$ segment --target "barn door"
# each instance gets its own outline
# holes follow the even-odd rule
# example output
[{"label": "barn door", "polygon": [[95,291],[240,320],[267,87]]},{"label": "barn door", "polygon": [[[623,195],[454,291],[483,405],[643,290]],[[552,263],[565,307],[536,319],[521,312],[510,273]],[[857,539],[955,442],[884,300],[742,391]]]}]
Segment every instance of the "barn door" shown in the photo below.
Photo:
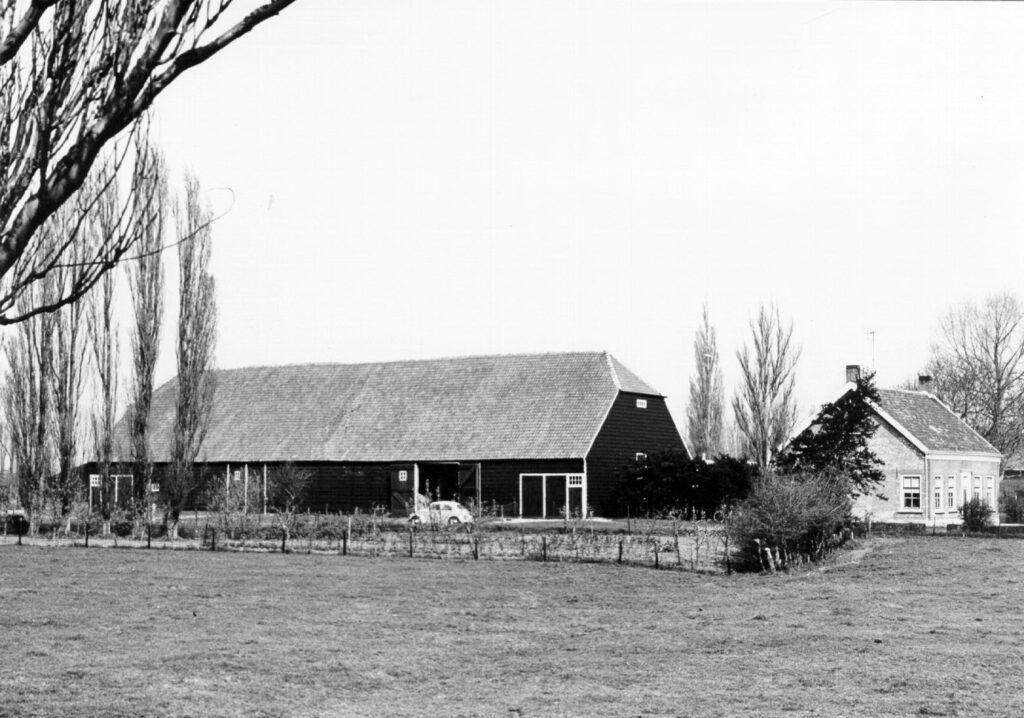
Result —
[{"label": "barn door", "polygon": [[471,504],[478,506],[480,499],[479,489],[480,479],[480,464],[470,464],[458,466],[458,486],[457,491],[460,503],[467,506]]},{"label": "barn door", "polygon": [[415,464],[401,464],[389,467],[390,514],[394,517],[406,517],[414,504],[414,484]]}]

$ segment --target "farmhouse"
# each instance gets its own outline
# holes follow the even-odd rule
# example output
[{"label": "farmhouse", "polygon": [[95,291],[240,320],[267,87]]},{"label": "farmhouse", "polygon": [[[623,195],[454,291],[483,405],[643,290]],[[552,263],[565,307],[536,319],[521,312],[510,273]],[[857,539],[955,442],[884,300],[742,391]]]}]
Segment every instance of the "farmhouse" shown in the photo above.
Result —
[{"label": "farmhouse", "polygon": [[[417,493],[482,506],[506,516],[560,517],[566,510],[575,516],[591,506],[598,513],[615,513],[614,492],[624,467],[649,451],[684,448],[664,397],[606,352],[467,357],[363,364],[316,364],[217,370],[214,409],[199,459],[202,468],[222,482],[262,483],[273,469],[288,461],[311,472],[310,509],[333,511],[384,507],[394,515],[404,515]],[[152,437],[170,437],[175,407],[176,379],[156,390],[152,416]],[[157,481],[169,459],[166,439],[162,447],[154,442]]]},{"label": "farmhouse", "polygon": [[[884,499],[868,495],[860,496],[854,504],[854,513],[862,517],[869,514],[874,521],[942,525],[960,523],[959,507],[972,498],[981,498],[995,509],[999,488],[1002,456],[1000,452],[926,389],[927,379],[919,390],[878,389],[880,402],[871,406],[878,427],[868,446],[884,463],[885,482],[878,492]],[[841,396],[855,389],[860,373],[860,366],[852,365],[846,367],[847,383]]]}]

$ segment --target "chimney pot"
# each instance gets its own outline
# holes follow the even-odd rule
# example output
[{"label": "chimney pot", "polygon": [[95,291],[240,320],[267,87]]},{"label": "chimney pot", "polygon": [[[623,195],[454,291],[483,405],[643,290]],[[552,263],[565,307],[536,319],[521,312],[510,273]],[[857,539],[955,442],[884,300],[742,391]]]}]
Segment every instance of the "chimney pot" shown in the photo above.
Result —
[{"label": "chimney pot", "polygon": [[859,365],[846,365],[846,381],[849,383],[855,383],[860,380],[861,372]]},{"label": "chimney pot", "polygon": [[929,389],[932,381],[932,376],[930,375],[923,374],[918,376],[918,383],[919,389],[924,390]]}]

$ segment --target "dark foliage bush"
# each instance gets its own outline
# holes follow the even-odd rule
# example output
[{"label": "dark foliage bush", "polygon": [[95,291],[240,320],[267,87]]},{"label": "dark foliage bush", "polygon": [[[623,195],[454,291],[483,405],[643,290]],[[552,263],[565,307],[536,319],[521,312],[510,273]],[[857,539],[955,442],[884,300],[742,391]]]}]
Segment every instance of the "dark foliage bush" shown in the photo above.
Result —
[{"label": "dark foliage bush", "polygon": [[827,474],[769,474],[755,479],[749,496],[737,505],[726,521],[726,531],[735,550],[734,557],[739,568],[751,570],[773,570],[808,561],[819,560],[843,543],[851,534],[850,501],[847,482],[844,478]]},{"label": "dark foliage bush", "polygon": [[992,523],[992,518],[994,511],[988,503],[979,498],[975,497],[963,504],[960,508],[960,514],[963,526],[967,531],[978,532],[982,531]]},{"label": "dark foliage bush", "polygon": [[644,461],[636,463],[622,470],[624,477],[615,492],[610,506],[606,508],[606,515],[629,516],[661,515],[669,511],[679,511],[687,515],[698,514],[710,517],[717,511],[744,498],[749,491],[757,470],[755,466],[743,460],[723,455],[711,461],[690,459],[684,451],[668,451],[649,454]]},{"label": "dark foliage bush", "polygon": [[1005,522],[1010,523],[1024,523],[1024,498],[1016,492],[1004,491],[999,498],[999,511],[1005,518]]}]

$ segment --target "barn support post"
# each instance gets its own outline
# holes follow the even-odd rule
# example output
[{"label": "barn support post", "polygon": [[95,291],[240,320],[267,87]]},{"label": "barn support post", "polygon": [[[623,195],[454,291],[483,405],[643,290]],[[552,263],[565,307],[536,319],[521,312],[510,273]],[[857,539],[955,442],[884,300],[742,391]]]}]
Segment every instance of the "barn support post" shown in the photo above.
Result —
[{"label": "barn support post", "polygon": [[244,466],[244,500],[243,509],[245,514],[248,514],[249,509],[248,498],[249,475],[247,462]]},{"label": "barn support post", "polygon": [[263,489],[262,495],[263,501],[263,514],[266,515],[267,513],[267,466],[265,462],[262,467]]},{"label": "barn support post", "polygon": [[230,505],[230,492],[231,470],[231,466],[229,462],[226,466],[225,481],[225,505],[228,506]]}]

